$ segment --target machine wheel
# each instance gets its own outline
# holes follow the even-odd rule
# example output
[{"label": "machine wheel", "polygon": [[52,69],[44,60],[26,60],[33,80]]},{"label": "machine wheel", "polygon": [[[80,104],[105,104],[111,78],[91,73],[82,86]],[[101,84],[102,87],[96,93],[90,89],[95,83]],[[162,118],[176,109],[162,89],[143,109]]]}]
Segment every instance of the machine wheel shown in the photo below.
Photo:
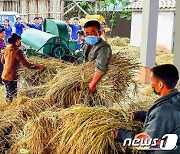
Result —
[{"label": "machine wheel", "polygon": [[58,47],[54,49],[54,57],[62,59],[60,58],[64,57],[66,52],[64,48],[60,47]]}]

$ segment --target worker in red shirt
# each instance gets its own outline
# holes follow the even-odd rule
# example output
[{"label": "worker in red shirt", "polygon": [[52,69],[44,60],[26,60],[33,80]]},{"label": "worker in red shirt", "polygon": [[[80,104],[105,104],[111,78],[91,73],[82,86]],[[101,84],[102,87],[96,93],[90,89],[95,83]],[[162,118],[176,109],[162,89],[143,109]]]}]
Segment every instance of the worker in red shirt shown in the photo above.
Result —
[{"label": "worker in red shirt", "polygon": [[32,69],[38,69],[42,71],[45,70],[45,66],[41,64],[40,65],[36,65],[28,62],[24,56],[22,50],[18,48],[21,46],[21,37],[17,34],[13,33],[8,39],[8,42],[10,45],[4,49],[4,53],[1,60],[2,64],[4,64],[4,66],[2,74],[2,78],[6,88],[7,93],[6,97],[8,102],[12,102],[13,98],[17,96],[17,71],[19,67],[20,64],[25,67]]}]

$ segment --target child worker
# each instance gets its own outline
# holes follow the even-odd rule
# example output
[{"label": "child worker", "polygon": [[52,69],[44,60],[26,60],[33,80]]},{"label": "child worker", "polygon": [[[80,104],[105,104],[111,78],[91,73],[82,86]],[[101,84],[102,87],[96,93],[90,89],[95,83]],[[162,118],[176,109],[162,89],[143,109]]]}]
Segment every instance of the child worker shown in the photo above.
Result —
[{"label": "child worker", "polygon": [[11,44],[4,49],[4,53],[2,56],[1,62],[5,65],[4,66],[2,74],[2,78],[6,88],[7,93],[6,98],[7,98],[7,102],[12,102],[13,100],[17,95],[17,71],[19,67],[20,64],[25,67],[29,68],[30,69],[38,69],[42,71],[46,70],[45,69],[45,66],[41,64],[40,65],[36,65],[31,63],[27,61],[23,54],[23,51],[19,48],[21,45],[21,38],[18,34],[14,33],[8,38],[8,43]]}]

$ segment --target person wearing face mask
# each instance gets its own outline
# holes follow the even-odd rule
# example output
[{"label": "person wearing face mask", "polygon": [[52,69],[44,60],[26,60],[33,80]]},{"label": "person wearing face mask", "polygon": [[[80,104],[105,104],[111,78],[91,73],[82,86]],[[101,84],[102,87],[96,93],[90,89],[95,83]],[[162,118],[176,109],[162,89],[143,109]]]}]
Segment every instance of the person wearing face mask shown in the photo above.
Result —
[{"label": "person wearing face mask", "polygon": [[[160,154],[161,153],[165,154],[165,153],[169,154],[171,153],[175,154],[176,153],[180,153],[180,92],[175,88],[177,83],[179,79],[179,73],[177,69],[174,65],[170,64],[163,64],[165,65],[160,65],[155,67],[151,69],[151,84],[153,91],[157,94],[161,96],[159,99],[157,99],[150,109],[147,111],[137,111],[133,112],[133,119],[142,121],[144,124],[142,132],[148,134],[152,139],[156,138],[160,139],[166,134],[176,134],[178,137],[177,145],[176,149],[175,149],[171,151],[144,151],[144,153],[156,153]],[[116,141],[118,141],[122,142],[126,139],[129,138],[134,139],[134,138],[137,133],[135,132],[123,129],[116,129],[114,137]]]},{"label": "person wearing face mask", "polygon": [[85,38],[86,44],[82,47],[83,55],[82,60],[83,58],[83,62],[94,61],[95,61],[95,71],[91,81],[89,84],[89,91],[93,93],[97,92],[96,91],[96,86],[99,81],[104,74],[105,74],[108,69],[108,61],[112,54],[112,51],[110,45],[101,38],[101,29],[100,24],[98,21],[92,20],[93,21],[88,21],[84,26],[85,34]]},{"label": "person wearing face mask", "polygon": [[3,73],[2,71],[2,76],[1,76],[5,85],[7,93],[6,98],[7,98],[7,102],[12,102],[13,98],[15,98],[17,95],[17,71],[20,64],[25,67],[32,69],[38,69],[42,71],[46,70],[45,69],[45,66],[41,64],[40,65],[36,65],[28,62],[25,57],[24,58],[23,51],[19,48],[21,45],[21,38],[18,34],[14,33],[8,38],[8,41],[10,45],[5,48],[2,56],[1,63],[4,64]]}]

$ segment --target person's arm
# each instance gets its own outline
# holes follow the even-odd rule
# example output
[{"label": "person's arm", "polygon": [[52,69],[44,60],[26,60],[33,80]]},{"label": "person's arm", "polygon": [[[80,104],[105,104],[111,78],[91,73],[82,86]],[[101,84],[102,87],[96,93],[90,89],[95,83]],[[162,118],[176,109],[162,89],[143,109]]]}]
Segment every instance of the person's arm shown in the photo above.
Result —
[{"label": "person's arm", "polygon": [[117,141],[122,142],[126,139],[129,138],[133,140],[134,138],[137,134],[136,132],[131,131],[123,129],[117,129],[115,132],[114,139]]},{"label": "person's arm", "polygon": [[110,46],[106,46],[102,47],[98,50],[100,50],[98,55],[95,61],[95,72],[93,76],[92,80],[89,85],[89,90],[92,92],[96,92],[96,88],[95,88],[97,84],[101,78],[106,72],[108,69],[108,61],[112,53]]},{"label": "person's arm", "polygon": [[146,117],[147,111],[136,111],[132,112],[133,115],[133,119],[136,120],[141,120],[139,121],[144,122]]},{"label": "person's arm", "polygon": [[34,24],[31,24],[27,23],[27,26],[31,28],[35,28]]},{"label": "person's arm", "polygon": [[43,65],[36,65],[28,62],[24,56],[23,52],[21,51],[23,50],[19,50],[19,51],[16,58],[17,58],[17,59],[21,65],[27,68],[34,69],[41,69],[41,66]]},{"label": "person's arm", "polygon": [[97,92],[96,91],[96,87],[95,89],[97,83],[98,83],[101,78],[101,77],[106,73],[99,70],[98,70],[96,67],[95,72],[91,81],[89,84],[89,91],[93,93]]},{"label": "person's arm", "polygon": [[149,114],[147,119],[144,125],[143,132],[147,134],[152,138],[161,138],[161,137],[169,132],[171,132],[174,127],[174,123],[172,118],[173,118],[172,114],[173,112],[171,108],[167,106],[163,105],[165,106],[161,106],[158,108],[153,112]]},{"label": "person's arm", "polygon": [[23,24],[21,24],[22,28],[25,28],[25,25]]},{"label": "person's arm", "polygon": [[42,25],[40,24],[37,28],[38,30],[42,30]]},{"label": "person's arm", "polygon": [[1,63],[4,64],[5,64],[5,60],[3,54],[1,58]]},{"label": "person's arm", "polygon": [[69,25],[73,30],[74,25],[75,24],[69,24]]}]

